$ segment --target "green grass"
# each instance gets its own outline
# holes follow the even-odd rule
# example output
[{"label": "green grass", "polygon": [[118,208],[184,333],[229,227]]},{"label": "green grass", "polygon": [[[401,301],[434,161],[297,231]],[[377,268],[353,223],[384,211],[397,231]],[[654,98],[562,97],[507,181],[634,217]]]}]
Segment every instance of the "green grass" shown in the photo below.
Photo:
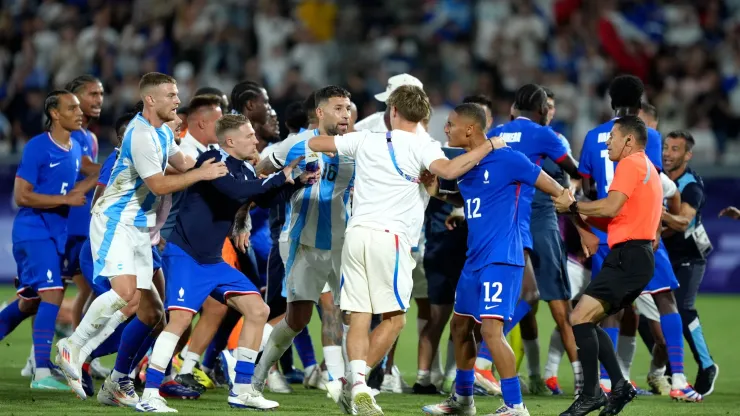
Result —
[{"label": "green grass", "polygon": [[[740,361],[737,357],[738,338],[733,313],[740,303],[740,298],[727,296],[700,296],[698,303],[704,329],[712,354],[721,367],[721,373],[714,394],[699,404],[674,403],[665,397],[639,397],[623,411],[623,415],[694,415],[740,415],[740,403],[736,390],[730,387],[740,382]],[[130,409],[109,408],[99,405],[94,399],[83,402],[70,393],[33,391],[29,389],[29,380],[20,376],[20,370],[24,366],[31,342],[30,321],[23,324],[0,344],[0,415],[73,415],[90,414],[99,415],[131,413]],[[280,402],[279,415],[340,415],[339,409],[321,392],[304,390],[301,386],[296,386],[296,392],[291,395],[265,394],[270,398]],[[169,401],[182,414],[191,415],[236,413],[226,405],[226,390],[207,391],[199,401]],[[412,384],[416,374],[416,328],[415,311],[411,310],[407,326],[400,339],[396,360],[407,381]],[[422,405],[440,401],[444,397],[384,394],[378,396],[377,400],[387,415],[420,415]],[[525,396],[525,402],[532,415],[557,415],[570,405],[572,397],[539,397]],[[543,304],[538,314],[543,366],[546,360],[547,344],[554,323]],[[645,385],[649,358],[645,346],[639,345],[632,373],[633,380]],[[476,404],[480,415],[493,412],[500,405],[500,399],[493,397],[476,397]],[[572,392],[572,376],[567,358],[562,361],[560,377],[562,387]],[[319,326],[315,320],[310,327],[319,360],[321,355]],[[686,373],[692,381],[697,369],[687,348]],[[11,288],[0,286],[0,299],[8,299],[14,294]],[[112,366],[112,359],[108,358],[105,363]]]}]

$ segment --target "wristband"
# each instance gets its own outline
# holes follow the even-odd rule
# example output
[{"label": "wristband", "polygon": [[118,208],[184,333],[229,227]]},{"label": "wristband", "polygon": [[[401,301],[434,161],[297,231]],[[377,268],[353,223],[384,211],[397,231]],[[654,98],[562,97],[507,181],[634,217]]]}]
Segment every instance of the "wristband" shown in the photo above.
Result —
[{"label": "wristband", "polygon": [[491,139],[488,139],[489,142],[492,148],[492,152],[495,151],[495,148],[493,143]]}]

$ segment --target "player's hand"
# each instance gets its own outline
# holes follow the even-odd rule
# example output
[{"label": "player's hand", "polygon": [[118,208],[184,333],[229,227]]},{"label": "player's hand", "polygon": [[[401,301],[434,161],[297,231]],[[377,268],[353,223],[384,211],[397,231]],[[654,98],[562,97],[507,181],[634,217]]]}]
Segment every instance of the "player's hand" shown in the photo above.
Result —
[{"label": "player's hand", "polygon": [[86,201],[86,195],[80,191],[73,190],[65,195],[65,205],[72,206],[76,207],[85,205]]},{"label": "player's hand", "polygon": [[740,219],[740,209],[737,208],[733,206],[729,206],[721,210],[720,214],[719,212],[719,217],[727,217],[736,220]]},{"label": "player's hand", "polygon": [[224,176],[228,174],[228,169],[224,162],[216,161],[216,158],[212,158],[205,161],[198,169],[198,171],[201,175],[201,180],[211,180],[219,178]]},{"label": "player's hand", "polygon": [[426,186],[433,186],[437,178],[436,175],[432,174],[430,171],[425,169],[421,173],[419,177],[420,182],[424,184]]},{"label": "player's hand", "polygon": [[599,239],[596,235],[591,232],[584,230],[580,235],[582,249],[586,258],[588,258],[595,254],[598,249],[599,245]]},{"label": "player's hand", "polygon": [[292,172],[305,157],[304,156],[300,156],[300,157],[295,158],[289,165],[285,166],[282,170],[286,178],[286,182],[294,185],[294,181],[292,177]]},{"label": "player's hand", "polygon": [[161,252],[163,251],[167,243],[165,239],[160,236],[160,240],[157,246],[158,250]]},{"label": "player's hand", "polygon": [[455,215],[450,215],[446,218],[445,223],[445,225],[448,230],[453,230],[459,226],[465,220],[463,216]]},{"label": "player's hand", "polygon": [[233,240],[235,248],[243,253],[246,253],[250,243],[250,237],[251,235],[249,231],[238,232],[235,236],[234,234]]},{"label": "player's hand", "polygon": [[573,202],[575,202],[575,198],[569,189],[563,189],[563,192],[557,197],[551,196],[552,201],[553,200],[555,207],[559,213],[566,213],[570,211],[570,207]]},{"label": "player's hand", "polygon": [[[303,184],[314,183],[309,181],[314,181],[314,182],[320,179],[321,177],[321,170],[317,170],[319,171],[311,172],[303,172],[298,178],[299,182]],[[293,183],[293,179],[290,179],[290,182]]]}]

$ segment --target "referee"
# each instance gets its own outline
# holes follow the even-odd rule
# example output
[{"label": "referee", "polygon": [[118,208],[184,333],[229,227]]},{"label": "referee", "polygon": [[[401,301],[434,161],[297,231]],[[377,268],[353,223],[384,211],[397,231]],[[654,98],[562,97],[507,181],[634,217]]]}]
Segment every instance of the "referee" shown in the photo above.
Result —
[{"label": "referee", "polygon": [[[632,304],[653,277],[655,265],[653,248],[661,218],[663,194],[658,172],[645,153],[647,138],[647,127],[638,116],[624,116],[616,120],[606,143],[610,160],[618,163],[607,197],[593,202],[577,202],[569,192],[565,192],[554,201],[559,212],[569,212],[582,215],[589,224],[606,231],[610,250],[599,273],[594,277],[571,315],[571,321],[584,376],[583,392],[561,416],[581,416],[606,406],[602,414],[617,415],[634,397],[637,391],[623,376],[609,336],[597,324],[605,317],[616,313]],[[598,383],[599,360],[606,369],[612,382],[611,394],[608,400]],[[573,218],[584,226],[581,216],[577,215]]]}]

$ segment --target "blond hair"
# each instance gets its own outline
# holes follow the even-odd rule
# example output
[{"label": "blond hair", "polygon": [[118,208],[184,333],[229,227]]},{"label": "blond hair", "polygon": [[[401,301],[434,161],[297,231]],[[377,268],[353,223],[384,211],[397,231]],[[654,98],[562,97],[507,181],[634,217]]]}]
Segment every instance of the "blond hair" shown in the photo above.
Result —
[{"label": "blond hair", "polygon": [[215,128],[215,133],[220,143],[226,138],[224,136],[226,132],[238,129],[242,126],[251,123],[246,116],[239,114],[228,114],[223,116],[216,121]]},{"label": "blond hair", "polygon": [[151,72],[142,76],[142,77],[139,83],[139,90],[142,92],[151,87],[155,87],[164,84],[177,84],[176,80],[171,76],[161,73],[155,72]]},{"label": "blond hair", "polygon": [[403,85],[394,90],[390,95],[387,101],[388,108],[395,107],[400,114],[405,120],[416,123],[420,122],[425,119],[429,118],[431,113],[431,105],[427,96],[423,89],[417,86]]}]

